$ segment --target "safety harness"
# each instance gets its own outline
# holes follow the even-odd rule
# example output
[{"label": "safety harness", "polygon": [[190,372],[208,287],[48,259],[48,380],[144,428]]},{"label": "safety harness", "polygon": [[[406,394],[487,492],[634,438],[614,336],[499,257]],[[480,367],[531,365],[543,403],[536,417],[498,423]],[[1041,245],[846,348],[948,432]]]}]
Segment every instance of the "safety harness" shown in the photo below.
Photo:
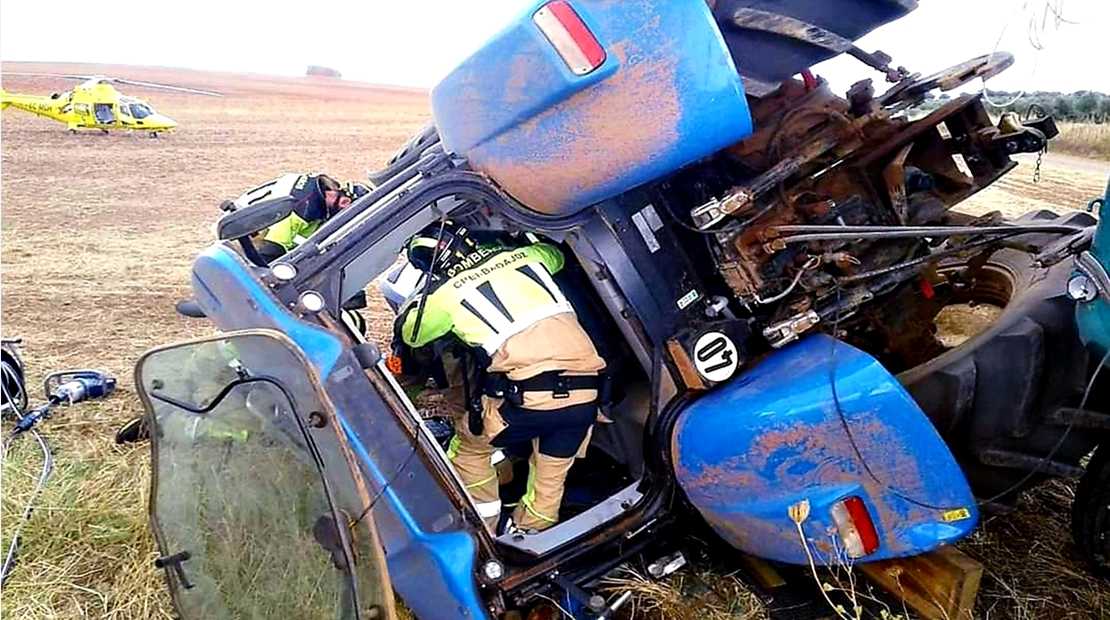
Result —
[{"label": "safety harness", "polygon": [[[569,398],[573,391],[597,390],[596,399],[568,407],[576,410],[597,407],[607,416],[612,394],[612,378],[604,369],[595,375],[566,375],[563,370],[548,371],[523,380],[511,380],[505,372],[487,372],[490,360],[485,351],[479,347],[469,347],[457,342],[453,350],[462,365],[462,378],[466,403],[468,428],[474,436],[482,435],[484,429],[482,396],[504,400],[503,407],[508,407],[525,414],[535,413],[550,414],[560,412],[564,409],[534,411],[523,407],[525,392],[550,392],[555,399]],[[474,375],[472,378],[468,362],[469,358],[475,361]]]},{"label": "safety harness", "polygon": [[[482,396],[503,399],[502,414],[512,412],[522,415],[562,413],[573,418],[582,417],[592,420],[597,407],[607,414],[611,391],[611,382],[604,370],[594,375],[565,375],[563,370],[548,371],[524,380],[511,380],[506,373],[487,371],[491,361],[490,357],[505,340],[525,325],[520,325],[516,331],[500,331],[474,307],[480,300],[507,316],[506,311],[488,297],[489,291],[481,291],[482,299],[463,299],[462,304],[477,315],[494,333],[479,346],[470,346],[456,338],[447,346],[459,361],[466,404],[468,429],[475,436],[482,436],[484,429]],[[462,260],[473,260],[465,268],[474,269],[501,255],[501,251],[536,243],[538,239],[529,233],[525,238],[527,244],[497,235],[480,244],[472,239],[467,228],[445,220],[410,239],[407,256],[410,263],[426,273],[442,273],[451,278],[450,267],[458,266]],[[596,390],[598,396],[591,401],[553,410],[535,411],[523,408],[524,394],[530,392],[551,393],[555,399],[571,398],[571,391]],[[571,308],[545,270],[532,268],[530,277],[537,282],[555,299],[554,309],[559,312]],[[426,301],[433,291],[446,282],[442,277],[434,285],[429,277],[419,299],[413,334],[418,332]],[[395,324],[395,340],[403,340],[400,330],[407,312],[401,311]],[[529,324],[543,317],[532,316]]]},{"label": "safety harness", "polygon": [[604,382],[601,375],[564,375],[562,371],[556,370],[542,373],[527,379],[516,381],[509,379],[507,373],[487,373],[483,388],[485,395],[494,398],[502,398],[518,407],[523,406],[523,396],[525,392],[552,392],[555,399],[570,398],[570,391],[583,390],[596,390],[600,392]]}]

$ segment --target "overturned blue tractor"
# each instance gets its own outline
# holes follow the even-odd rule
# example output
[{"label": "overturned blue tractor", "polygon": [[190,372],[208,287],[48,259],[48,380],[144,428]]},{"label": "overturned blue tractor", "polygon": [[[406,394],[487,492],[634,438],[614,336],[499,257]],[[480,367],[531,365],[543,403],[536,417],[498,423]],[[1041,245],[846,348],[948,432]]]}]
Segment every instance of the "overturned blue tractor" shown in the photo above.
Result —
[{"label": "overturned blue tractor", "polygon": [[[223,332],[217,337],[157,348],[140,359],[135,379],[150,416],[155,470],[150,514],[176,607],[184,618],[234,617],[238,611],[296,617],[393,618],[394,591],[419,618],[495,618],[543,599],[561,601],[584,617],[604,617],[609,602],[593,595],[598,579],[625,562],[662,557],[682,534],[696,530],[744,553],[789,565],[865,562],[927,553],[968,535],[984,511],[1010,510],[1021,492],[1050,478],[1084,477],[1076,504],[1076,543],[1099,570],[1106,570],[1107,435],[1106,384],[1096,374],[1107,339],[1105,249],[1091,249],[1097,220],[1086,213],[969,216],[951,208],[1015,168],[1015,154],[1041,152],[1056,133],[1051,117],[992,120],[978,94],[960,94],[924,110],[933,95],[1003,71],[1013,58],[998,52],[923,78],[852,42],[915,9],[914,0],[808,2],[558,0],[533,3],[431,90],[433,122],[370,179],[377,187],[273,264],[252,262],[249,236],[290,212],[280,197],[224,216],[218,225],[221,241],[203,251],[192,266],[194,299]],[[569,259],[558,279],[605,359],[615,387],[607,424],[595,426],[589,454],[572,469],[559,525],[535,534],[491,535],[435,436],[390,369],[382,348],[343,319],[346,301],[402,273],[396,259],[408,237],[445,217],[480,231],[531,232],[558,245]],[[844,53],[889,84],[880,95],[869,78],[836,96],[810,67]],[[988,327],[959,343],[944,335],[937,317],[968,303],[998,308]],[[414,277],[400,295],[422,290]]]}]

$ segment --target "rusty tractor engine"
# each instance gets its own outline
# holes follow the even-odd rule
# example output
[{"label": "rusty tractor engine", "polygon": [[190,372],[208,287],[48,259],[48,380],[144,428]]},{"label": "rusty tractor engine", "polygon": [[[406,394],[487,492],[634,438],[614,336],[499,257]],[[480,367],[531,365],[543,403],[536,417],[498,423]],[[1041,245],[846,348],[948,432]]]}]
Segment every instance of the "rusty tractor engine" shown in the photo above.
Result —
[{"label": "rusty tractor engine", "polygon": [[938,353],[931,325],[944,303],[935,293],[937,259],[981,253],[982,259],[1001,243],[998,228],[967,228],[1002,223],[998,214],[975,218],[949,210],[1018,165],[1010,156],[1020,152],[1040,152],[1057,132],[1050,116],[1023,123],[1010,113],[994,125],[979,94],[958,95],[919,119],[910,117],[929,89],[946,89],[1005,67],[1013,59],[1007,56],[978,58],[924,80],[904,80],[878,99],[869,80],[858,82],[843,99],[808,73],[803,80],[788,81],[767,96],[751,99],[755,133],[711,162],[669,180],[663,193],[671,213],[689,213],[689,229],[711,238],[710,251],[717,270],[742,307],[766,320],[765,338],[778,348],[818,325],[836,325],[837,336],[879,357],[892,369],[910,367]]}]

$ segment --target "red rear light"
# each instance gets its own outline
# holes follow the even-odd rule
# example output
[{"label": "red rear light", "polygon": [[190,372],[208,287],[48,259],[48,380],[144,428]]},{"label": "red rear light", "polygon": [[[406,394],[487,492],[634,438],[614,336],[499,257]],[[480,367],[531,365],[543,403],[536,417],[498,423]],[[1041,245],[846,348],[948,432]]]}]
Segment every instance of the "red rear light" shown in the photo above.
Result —
[{"label": "red rear light", "polygon": [[857,558],[865,556],[875,552],[879,546],[878,535],[866,507],[861,498],[853,496],[832,505],[832,515],[846,550],[848,557]]},{"label": "red rear light", "polygon": [[606,55],[603,48],[568,2],[564,0],[554,0],[541,7],[533,16],[533,21],[575,75],[584,75],[594,70],[604,62]]}]

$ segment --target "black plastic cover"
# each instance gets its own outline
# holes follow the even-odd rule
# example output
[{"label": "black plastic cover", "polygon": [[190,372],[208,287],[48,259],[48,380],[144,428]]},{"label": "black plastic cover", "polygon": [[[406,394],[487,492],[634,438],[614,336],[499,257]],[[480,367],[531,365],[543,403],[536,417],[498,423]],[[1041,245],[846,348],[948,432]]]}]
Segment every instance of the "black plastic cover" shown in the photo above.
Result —
[{"label": "black plastic cover", "polygon": [[[769,83],[781,82],[814,65],[834,57],[840,53],[796,38],[737,26],[734,19],[738,10],[751,9],[784,18],[812,25],[851,41],[859,39],[880,26],[897,20],[917,8],[917,0],[718,0],[712,10],[739,72],[743,77]],[[802,29],[797,33],[816,40],[820,33],[811,29]]]}]

